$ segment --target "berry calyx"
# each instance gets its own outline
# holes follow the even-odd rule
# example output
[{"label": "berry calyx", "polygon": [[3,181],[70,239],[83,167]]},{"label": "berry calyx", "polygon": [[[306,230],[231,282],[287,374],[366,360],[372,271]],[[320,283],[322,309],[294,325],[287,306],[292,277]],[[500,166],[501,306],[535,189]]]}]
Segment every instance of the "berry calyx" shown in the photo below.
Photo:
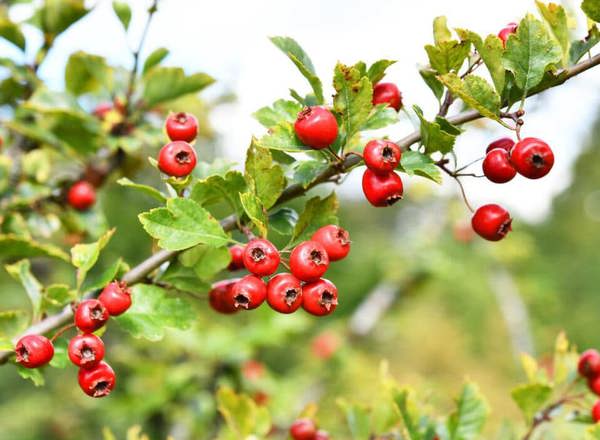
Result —
[{"label": "berry calyx", "polygon": [[227,268],[230,271],[236,271],[244,268],[243,256],[244,252],[244,246],[238,245],[234,245],[228,248],[231,256],[231,260]]},{"label": "berry calyx", "polygon": [[158,161],[158,166],[161,171],[169,176],[178,177],[183,177],[189,175],[193,170],[196,164],[196,154],[192,146],[184,141],[173,141],[164,146],[159,152]]},{"label": "berry calyx", "polygon": [[489,180],[495,183],[506,183],[513,179],[517,173],[510,160],[508,152],[505,149],[497,148],[490,151],[486,156],[482,164],[483,173]]},{"label": "berry calyx", "polygon": [[180,112],[178,113],[170,114],[166,120],[165,127],[168,137],[173,141],[180,141],[191,142],[196,138],[198,131],[198,121],[196,117],[190,113]]},{"label": "berry calyx", "polygon": [[105,306],[97,299],[88,299],[81,302],[78,306],[75,312],[75,325],[84,333],[92,333],[103,326],[109,318],[109,313]]},{"label": "berry calyx", "polygon": [[209,293],[209,304],[216,312],[224,314],[232,314],[237,312],[238,310],[234,305],[233,297],[229,296],[229,292],[234,285],[240,280],[238,279],[232,279],[230,280],[225,280],[215,283]]},{"label": "berry calyx", "polygon": [[402,181],[399,175],[393,171],[386,174],[378,174],[367,168],[363,174],[362,183],[362,189],[368,201],[375,207],[385,207],[390,206],[402,199],[403,189]]},{"label": "berry calyx", "polygon": [[506,47],[506,44],[508,39],[510,35],[516,33],[518,27],[517,23],[512,22],[507,24],[504,28],[502,28],[498,34],[498,36],[502,41],[503,47]]},{"label": "berry calyx", "polygon": [[293,275],[300,280],[307,282],[315,281],[325,274],[329,266],[329,257],[324,247],[318,241],[305,241],[296,246],[291,253],[289,261],[290,269]]},{"label": "berry calyx", "polygon": [[597,350],[593,349],[589,349],[582,353],[579,359],[578,364],[578,370],[579,374],[585,377],[590,378],[600,375],[600,354]]},{"label": "berry calyx", "polygon": [[365,165],[371,170],[377,173],[386,174],[391,171],[392,171],[399,165],[401,157],[401,150],[399,146],[391,141],[381,140],[371,140],[366,145],[363,154]]},{"label": "berry calyx", "polygon": [[511,150],[515,143],[512,139],[508,137],[504,137],[490,143],[486,149],[486,154],[490,152],[490,151],[494,149],[499,148],[506,150],[508,153]]},{"label": "berry calyx", "polygon": [[472,218],[472,226],[474,231],[483,238],[490,241],[498,241],[504,238],[511,229],[512,220],[508,211],[496,204],[487,204],[478,208]]},{"label": "berry calyx", "polygon": [[267,284],[267,301],[271,308],[281,313],[287,314],[296,311],[302,304],[302,288],[300,280],[291,274],[285,273],[281,273],[272,277]]},{"label": "berry calyx", "polygon": [[80,386],[84,393],[92,397],[97,398],[108,396],[114,388],[116,380],[116,377],[114,372],[110,365],[103,361],[100,361],[95,367],[88,369],[84,368],[80,368],[78,375],[78,381]]},{"label": "berry calyx", "polygon": [[543,177],[549,173],[553,166],[554,162],[554,155],[549,145],[543,141],[537,138],[529,137],[517,142],[510,152],[510,159],[517,172],[527,178],[536,179]]},{"label": "berry calyx", "polygon": [[396,85],[392,83],[377,83],[373,89],[372,105],[383,104],[387,104],[391,107],[398,111],[402,108],[402,95]]},{"label": "berry calyx", "polygon": [[591,413],[593,419],[596,423],[600,421],[600,400],[596,401],[592,408]]},{"label": "berry calyx", "polygon": [[317,431],[317,427],[314,421],[310,419],[306,418],[302,418],[293,422],[290,428],[290,435],[293,440],[314,440]]},{"label": "berry calyx", "polygon": [[311,240],[319,242],[325,249],[330,261],[337,261],[346,257],[350,251],[351,245],[349,234],[346,230],[336,225],[327,225],[319,229],[312,235]]},{"label": "berry calyx", "polygon": [[69,188],[67,195],[67,201],[69,205],[78,210],[84,211],[93,206],[96,200],[96,190],[88,181],[78,181]]},{"label": "berry calyx", "polygon": [[322,316],[330,314],[334,311],[338,303],[338,294],[337,289],[333,283],[325,279],[320,279],[320,280],[310,283],[304,285],[302,290],[303,294],[303,308],[309,313],[318,316]]},{"label": "berry calyx", "polygon": [[319,106],[305,107],[298,115],[294,126],[296,135],[302,143],[314,149],[322,149],[328,147],[336,140],[338,133],[338,124],[336,118],[327,108]]},{"label": "berry calyx", "polygon": [[105,351],[104,344],[100,338],[93,334],[83,334],[73,337],[70,341],[68,347],[68,355],[73,364],[82,368],[92,368],[98,365],[104,357]]},{"label": "berry calyx", "polygon": [[52,342],[47,338],[41,335],[26,335],[19,339],[15,347],[16,358],[16,362],[27,368],[36,368],[44,365],[48,363],[52,360],[54,353],[54,348]]},{"label": "berry calyx", "polygon": [[265,239],[253,239],[245,247],[243,255],[243,263],[247,270],[253,274],[259,276],[267,276],[273,274],[278,268],[280,261],[280,255],[276,247],[269,241]]},{"label": "berry calyx", "polygon": [[98,299],[106,308],[111,316],[118,316],[128,310],[132,302],[131,295],[131,291],[125,282],[113,281],[106,286],[98,297]]},{"label": "berry calyx", "polygon": [[250,310],[258,307],[265,301],[267,294],[267,287],[262,279],[253,275],[246,275],[231,287],[227,293],[229,303],[232,304],[235,309],[243,309]]}]

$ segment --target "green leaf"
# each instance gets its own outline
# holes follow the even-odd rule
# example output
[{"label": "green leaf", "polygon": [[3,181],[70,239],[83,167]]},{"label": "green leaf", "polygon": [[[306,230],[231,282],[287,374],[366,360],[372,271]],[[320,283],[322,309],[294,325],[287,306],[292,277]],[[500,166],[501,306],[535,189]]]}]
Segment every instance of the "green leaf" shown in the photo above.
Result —
[{"label": "green leaf", "polygon": [[127,31],[130,23],[132,14],[130,6],[125,2],[121,1],[113,0],[112,5],[114,11],[126,31]]},{"label": "green leaf", "polygon": [[303,152],[312,150],[310,147],[304,146],[300,140],[296,136],[293,124],[289,122],[280,122],[275,126],[270,128],[268,133],[259,140],[259,145],[266,148],[290,152]]},{"label": "green leaf", "polygon": [[323,104],[324,100],[321,80],[317,76],[311,60],[305,52],[295,40],[289,37],[270,37],[271,42],[290,58],[290,60],[294,63],[301,73],[308,81],[312,88],[318,104]]},{"label": "green leaf", "polygon": [[433,29],[434,41],[436,46],[449,41],[452,39],[452,35],[447,25],[447,18],[444,16],[439,16],[434,19],[433,25]]},{"label": "green leaf", "polygon": [[592,20],[596,22],[600,22],[600,0],[583,0],[581,7],[587,16]]},{"label": "green leaf", "polygon": [[0,234],[0,258],[10,257],[11,258],[29,258],[43,256],[61,259],[66,262],[70,261],[69,256],[61,249],[53,245],[40,243],[28,238],[21,236],[17,236],[13,234]]},{"label": "green leaf", "polygon": [[116,260],[99,274],[91,279],[87,278],[80,290],[84,292],[94,291],[100,289],[104,287],[110,282],[118,279],[119,275],[125,273],[128,269],[128,265],[123,262],[122,258],[119,258]]},{"label": "green leaf", "polygon": [[378,104],[373,107],[366,121],[360,128],[361,131],[366,130],[372,130],[382,128],[398,122],[398,112],[393,108],[386,104]]},{"label": "green leaf", "polygon": [[132,289],[132,304],[126,313],[115,318],[121,327],[136,338],[142,338],[152,341],[157,341],[163,339],[166,328],[174,328],[182,330],[189,329],[195,317],[195,313],[189,303],[180,298],[169,295],[164,289],[153,285],[137,284]]},{"label": "green leaf", "polygon": [[63,306],[77,299],[77,292],[71,289],[68,285],[64,284],[53,284],[44,288],[43,297],[44,304],[46,307],[51,306],[58,307]]},{"label": "green leaf", "polygon": [[254,225],[256,226],[261,237],[266,237],[268,232],[268,220],[265,208],[262,206],[260,199],[251,193],[240,194],[240,200],[244,210]]},{"label": "green leaf", "polygon": [[414,406],[411,398],[411,392],[407,389],[393,390],[393,400],[399,411],[404,426],[409,436],[408,440],[419,440],[421,437],[418,428],[418,418],[415,413]]},{"label": "green leaf", "polygon": [[268,221],[271,228],[281,235],[287,236],[292,234],[299,217],[296,211],[288,207],[284,207],[269,215]]},{"label": "green leaf", "polygon": [[161,47],[154,50],[145,60],[142,72],[144,76],[145,75],[166,58],[170,54],[169,50],[163,47]]},{"label": "green leaf", "polygon": [[68,343],[66,338],[60,338],[53,342],[54,350],[54,354],[49,364],[51,366],[54,368],[64,369],[68,365],[70,364],[69,358],[67,353],[68,351]]},{"label": "green leaf", "polygon": [[439,101],[442,97],[444,92],[444,86],[437,78],[437,72],[429,67],[424,67],[419,70],[419,72],[424,81]]},{"label": "green leaf", "polygon": [[489,411],[488,406],[476,385],[472,383],[466,383],[464,386],[460,396],[456,402],[456,410],[448,416],[447,426],[450,440],[469,440],[478,438],[486,420]]},{"label": "green leaf", "polygon": [[468,75],[463,81],[454,72],[437,77],[453,94],[461,99],[470,107],[476,110],[485,117],[498,121],[500,121],[499,115],[500,109],[500,97],[492,87],[483,78],[473,75]]},{"label": "green leaf", "polygon": [[377,61],[370,66],[367,72],[367,75],[372,85],[374,85],[381,81],[385,75],[385,72],[387,68],[396,63],[396,60],[391,60],[383,59]]},{"label": "green leaf", "polygon": [[35,12],[34,16],[30,21],[37,26],[46,34],[46,38],[52,42],[56,37],[67,29],[73,24],[87,14],[90,10],[85,8],[84,0],[44,0],[42,6]]},{"label": "green leaf", "polygon": [[213,83],[215,79],[204,73],[198,73],[187,76],[181,68],[169,67],[156,67],[144,76],[144,83],[143,98],[146,106],[151,107],[178,98],[187,94],[196,93],[202,90]]},{"label": "green leaf", "polygon": [[282,122],[285,122],[293,124],[297,119],[298,113],[302,111],[302,105],[294,101],[280,99],[275,101],[271,107],[267,106],[263,107],[254,113],[253,115],[264,127],[271,128]]},{"label": "green leaf", "polygon": [[563,67],[567,67],[569,63],[570,39],[567,13],[563,7],[555,3],[550,3],[546,4],[538,0],[536,0],[537,7],[540,13],[545,20],[553,36],[562,48]]},{"label": "green leaf", "polygon": [[159,208],[153,209],[138,216],[144,228],[150,236],[158,240],[158,244],[161,248],[169,250],[182,250],[202,243],[217,246],[224,246],[229,240],[219,223],[209,213],[196,202],[190,199],[175,198],[168,200],[166,208]]},{"label": "green leaf", "polygon": [[96,263],[99,257],[101,250],[107,245],[115,231],[114,228],[107,232],[95,242],[87,244],[76,244],[71,250],[71,262],[77,269],[77,288],[79,289],[83,283],[88,272]]},{"label": "green leaf", "polygon": [[217,247],[205,245],[198,245],[183,252],[179,257],[180,263],[185,267],[192,268],[198,278],[205,281],[211,280],[216,274],[227,267],[231,260],[231,256],[227,247]]},{"label": "green leaf", "polygon": [[74,53],[69,57],[65,71],[65,85],[67,90],[77,96],[85,93],[96,92],[102,88],[110,90],[112,82],[112,71],[107,64],[104,57],[88,54],[82,51],[79,51]]},{"label": "green leaf", "polygon": [[435,164],[433,160],[428,156],[416,151],[409,151],[403,152],[401,158],[400,169],[409,175],[417,175],[431,180],[439,184],[443,183],[440,169]]},{"label": "green leaf", "polygon": [[170,284],[177,289],[188,292],[208,292],[212,286],[205,281],[201,280],[196,273],[193,268],[189,268],[177,263],[171,263],[165,272],[161,274],[160,281]]},{"label": "green leaf", "polygon": [[129,187],[135,189],[148,196],[149,196],[162,203],[166,203],[167,197],[158,190],[153,187],[146,185],[136,183],[127,178],[124,177],[117,180],[117,183],[122,186]]},{"label": "green leaf", "polygon": [[210,206],[223,201],[227,202],[228,204],[236,214],[241,214],[243,209],[239,200],[239,195],[247,190],[247,184],[242,174],[237,171],[228,171],[224,176],[218,175],[211,176],[206,179],[198,181],[192,188],[190,198],[203,206]]},{"label": "green leaf", "polygon": [[570,52],[570,63],[575,64],[597,44],[600,42],[600,32],[597,25],[593,25],[589,30],[588,34],[583,40],[579,40],[572,42]]},{"label": "green leaf", "polygon": [[444,154],[452,151],[456,138],[456,134],[447,131],[440,125],[439,121],[433,122],[427,121],[424,117],[421,109],[416,105],[412,107],[419,118],[421,123],[420,128],[421,136],[421,140],[425,148],[426,153],[429,154],[438,151]]},{"label": "green leaf", "polygon": [[258,406],[250,397],[241,394],[237,394],[231,389],[227,387],[221,387],[217,392],[217,403],[219,411],[222,415],[228,428],[232,434],[232,438],[244,439],[263,438],[268,434],[271,429],[271,422],[268,410],[262,406]]},{"label": "green leaf", "polygon": [[533,418],[537,412],[541,409],[544,404],[550,397],[552,393],[552,387],[546,384],[540,383],[532,383],[521,385],[513,389],[511,393],[512,398],[521,410],[528,424]]},{"label": "green leaf", "polygon": [[514,74],[517,87],[521,90],[524,96],[530,90],[541,82],[545,72],[550,67],[559,64],[562,58],[562,51],[560,46],[550,35],[547,29],[541,21],[537,20],[530,14],[520,22],[516,34],[508,38],[506,49],[503,56],[503,66]]},{"label": "green leaf", "polygon": [[468,40],[473,44],[487,68],[489,72],[497,92],[501,94],[504,88],[505,82],[505,69],[502,60],[504,49],[502,42],[496,35],[488,35],[484,41],[479,35],[472,31],[457,29],[457,32],[462,40]]},{"label": "green leaf", "polygon": [[24,51],[26,46],[26,41],[24,36],[19,26],[10,20],[11,19],[0,10],[0,37],[5,39]]},{"label": "green leaf", "polygon": [[335,68],[333,84],[336,91],[333,102],[335,112],[341,116],[342,124],[342,130],[345,135],[344,144],[348,142],[360,129],[367,121],[373,107],[372,100],[373,87],[367,76],[361,76],[360,70],[354,66],[348,66],[338,63]]},{"label": "green leaf", "polygon": [[40,369],[38,368],[35,369],[31,368],[26,368],[19,364],[16,365],[18,374],[23,378],[27,380],[31,380],[36,387],[42,386],[45,384],[45,380]]},{"label": "green leaf", "polygon": [[[0,338],[8,340],[24,331],[29,323],[29,318],[27,313],[22,310],[6,310],[4,311],[0,311]],[[8,348],[13,349],[12,345]]]},{"label": "green leaf", "polygon": [[369,440],[371,437],[371,427],[369,413],[365,406],[354,403],[348,403],[342,399],[338,399],[337,404],[341,408],[345,415],[346,421],[351,433],[352,439],[359,440]]},{"label": "green leaf", "polygon": [[29,260],[22,260],[10,265],[6,265],[5,268],[11,277],[22,284],[30,300],[32,307],[32,321],[36,322],[41,317],[42,309],[42,286],[31,272],[31,265]]},{"label": "green leaf", "polygon": [[429,58],[430,66],[440,74],[448,73],[452,71],[456,72],[458,71],[469,54],[470,46],[470,42],[466,41],[459,42],[455,40],[441,42],[438,46],[426,45],[425,48]]},{"label": "green leaf", "polygon": [[309,187],[323,171],[327,169],[330,166],[325,162],[317,160],[309,160],[305,161],[297,162],[294,166],[294,172],[293,179],[294,183],[300,184],[305,189]]},{"label": "green leaf", "polygon": [[253,138],[250,146],[247,151],[247,155],[245,165],[245,178],[248,184],[248,189],[257,196],[266,210],[272,207],[276,202],[286,186],[286,181],[282,167],[278,163],[274,162],[269,150],[261,147],[257,144],[257,140]]},{"label": "green leaf", "polygon": [[339,205],[336,195],[333,193],[325,198],[315,197],[311,198],[306,204],[304,210],[300,216],[294,230],[292,237],[291,242],[307,240],[318,228],[330,224],[337,224],[338,220],[336,215]]}]

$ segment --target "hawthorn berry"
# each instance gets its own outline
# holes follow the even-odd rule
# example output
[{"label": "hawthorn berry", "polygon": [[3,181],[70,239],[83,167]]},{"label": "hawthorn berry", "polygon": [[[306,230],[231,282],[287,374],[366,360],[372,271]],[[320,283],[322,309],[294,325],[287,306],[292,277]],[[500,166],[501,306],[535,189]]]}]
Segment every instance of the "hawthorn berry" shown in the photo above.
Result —
[{"label": "hawthorn berry", "polygon": [[497,148],[488,152],[482,164],[483,173],[489,180],[495,183],[504,183],[508,182],[514,178],[517,172],[510,161],[509,154],[505,149]]},{"label": "hawthorn berry", "polygon": [[75,312],[75,325],[84,333],[92,333],[103,326],[109,318],[109,313],[106,307],[97,299],[88,299],[80,302]]},{"label": "hawthorn berry", "polygon": [[113,281],[106,286],[98,297],[98,299],[105,307],[111,316],[118,316],[128,310],[132,302],[131,295],[131,291],[125,282]]},{"label": "hawthorn berry", "polygon": [[338,294],[336,286],[328,280],[324,279],[321,279],[304,285],[302,289],[303,302],[302,307],[309,313],[318,316],[322,316],[330,314],[334,311],[338,303]]},{"label": "hawthorn berry", "polygon": [[594,421],[596,423],[600,421],[600,400],[597,400],[593,406],[591,412],[592,417]]},{"label": "hawthorn berry", "polygon": [[180,141],[191,142],[196,138],[198,131],[198,121],[195,116],[189,113],[180,112],[178,113],[170,114],[166,120],[165,127],[168,137],[173,141]]},{"label": "hawthorn berry", "polygon": [[502,137],[504,138],[497,139],[497,140],[490,143],[486,149],[486,154],[490,152],[490,151],[494,149],[499,148],[506,150],[508,153],[511,150],[515,143],[511,138],[507,137]]},{"label": "hawthorn berry", "polygon": [[510,35],[516,33],[518,27],[517,23],[512,22],[507,24],[504,28],[502,28],[498,34],[498,36],[502,41],[503,47],[506,47],[507,40]]},{"label": "hawthorn berry", "polygon": [[278,268],[280,261],[280,255],[276,247],[269,241],[265,239],[253,239],[245,247],[243,255],[243,263],[247,270],[253,274],[259,276],[267,276],[273,274]]},{"label": "hawthorn berry", "polygon": [[232,279],[230,280],[225,280],[215,283],[212,287],[209,293],[209,303],[213,310],[223,314],[232,314],[237,312],[238,310],[234,305],[232,298],[228,294],[230,290],[240,279]]},{"label": "hawthorn berry", "polygon": [[96,200],[96,190],[88,181],[78,181],[69,188],[67,195],[67,201],[69,205],[78,210],[84,211],[93,206]]},{"label": "hawthorn berry", "polygon": [[366,166],[375,173],[386,174],[391,171],[392,171],[399,165],[401,157],[401,150],[399,146],[391,141],[383,140],[371,140],[366,145],[363,154],[364,161]]},{"label": "hawthorn berry", "polygon": [[330,358],[335,354],[341,345],[341,341],[339,337],[334,333],[330,331],[325,331],[314,338],[311,344],[311,351],[314,356],[320,359],[326,360]]},{"label": "hawthorn berry", "polygon": [[305,107],[298,115],[294,126],[296,135],[302,143],[314,149],[322,149],[328,147],[336,140],[338,133],[338,124],[336,118],[327,108],[321,106]]},{"label": "hawthorn berry", "polygon": [[289,262],[291,273],[298,279],[306,282],[315,281],[325,274],[329,266],[329,257],[324,247],[318,241],[305,241],[296,246],[291,253]]},{"label": "hawthorn berry", "polygon": [[399,111],[402,107],[402,95],[398,88],[395,84],[391,83],[377,83],[373,89],[372,105],[382,104],[386,103],[397,111]]},{"label": "hawthorn berry", "polygon": [[588,386],[591,391],[596,394],[600,396],[600,376],[594,376],[588,379]]},{"label": "hawthorn berry", "polygon": [[82,368],[92,368],[98,365],[104,357],[105,351],[104,344],[100,338],[93,334],[82,334],[74,337],[70,340],[68,347],[68,355],[73,364]]},{"label": "hawthorn berry", "polygon": [[265,367],[263,363],[259,361],[253,359],[249,359],[242,364],[241,369],[242,374],[244,378],[250,381],[257,381],[265,375]]},{"label": "hawthorn berry", "polygon": [[189,175],[193,170],[196,164],[196,153],[191,145],[184,141],[173,141],[164,146],[159,152],[158,161],[158,166],[161,171],[169,176],[182,177]]},{"label": "hawthorn berry", "polygon": [[27,368],[36,368],[44,365],[48,363],[52,360],[54,353],[54,348],[52,342],[47,338],[41,335],[27,335],[20,338],[15,346],[16,362]]},{"label": "hawthorn berry", "polygon": [[116,377],[114,372],[110,365],[103,361],[100,361],[97,365],[90,369],[80,368],[78,375],[78,381],[81,388],[86,394],[92,397],[97,398],[108,396],[115,386]]},{"label": "hawthorn berry", "polygon": [[227,292],[227,301],[236,309],[243,309],[250,310],[258,307],[265,301],[267,294],[267,287],[262,279],[253,275],[246,275],[233,285]]},{"label": "hawthorn berry", "polygon": [[243,256],[244,252],[244,246],[238,245],[234,245],[228,248],[231,256],[231,260],[228,266],[228,271],[236,271],[244,268]]},{"label": "hawthorn berry", "polygon": [[293,275],[288,273],[281,273],[272,277],[267,284],[267,301],[270,307],[278,312],[287,314],[296,311],[302,304],[302,290],[301,281]]},{"label": "hawthorn berry", "polygon": [[326,431],[322,430],[318,430],[315,435],[313,439],[316,440],[329,440],[330,438],[329,433]]},{"label": "hawthorn berry", "polygon": [[310,419],[306,418],[301,418],[293,422],[290,428],[290,435],[293,440],[314,440],[315,436],[317,432],[317,427],[314,421]]},{"label": "hawthorn berry", "polygon": [[543,141],[537,138],[529,137],[517,142],[511,151],[510,156],[511,163],[520,174],[529,179],[537,179],[543,177],[549,173],[553,166],[554,162],[554,155],[549,145]]},{"label": "hawthorn berry", "polygon": [[498,241],[504,238],[511,229],[511,224],[512,220],[508,211],[496,204],[487,204],[478,208],[472,218],[472,226],[474,231],[483,238],[490,241]]},{"label": "hawthorn berry", "polygon": [[589,349],[582,353],[579,359],[578,366],[578,370],[579,374],[585,377],[589,378],[594,377],[600,375],[600,354],[597,350],[593,349]]},{"label": "hawthorn berry", "polygon": [[382,207],[391,206],[402,198],[403,190],[402,180],[398,174],[392,171],[384,175],[374,173],[371,169],[366,169],[363,175],[362,182],[362,189],[368,201],[375,207]]},{"label": "hawthorn berry", "polygon": [[311,240],[318,242],[325,248],[330,261],[337,261],[346,257],[350,251],[351,245],[349,234],[346,230],[336,225],[331,224],[320,228],[312,235]]}]

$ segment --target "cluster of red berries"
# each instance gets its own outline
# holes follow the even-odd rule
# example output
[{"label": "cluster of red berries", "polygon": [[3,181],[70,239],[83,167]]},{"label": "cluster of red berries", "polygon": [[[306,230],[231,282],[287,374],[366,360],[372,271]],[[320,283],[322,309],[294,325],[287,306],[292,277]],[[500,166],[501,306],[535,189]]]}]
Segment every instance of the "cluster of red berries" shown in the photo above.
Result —
[{"label": "cluster of red berries", "polygon": [[[79,368],[78,381],[81,388],[87,395],[97,398],[107,396],[115,386],[116,376],[109,364],[103,361],[105,352],[104,344],[100,338],[93,333],[105,325],[110,316],[118,316],[125,312],[131,305],[131,292],[125,283],[114,281],[106,286],[97,299],[88,299],[80,302],[75,310],[74,323],[81,333],[71,339],[68,346],[68,355],[71,362]],[[51,361],[54,355],[54,348],[51,340],[41,335],[27,335],[20,338],[15,347],[16,361],[26,368],[37,368],[45,365]]]},{"label": "cluster of red berries", "polygon": [[291,426],[289,431],[290,435],[293,440],[329,440],[330,438],[328,432],[318,429],[317,425],[312,419],[306,418],[301,418],[293,422]]},{"label": "cluster of red berries", "polygon": [[158,167],[164,174],[178,178],[187,176],[192,172],[196,165],[197,160],[195,151],[190,143],[196,139],[198,132],[198,122],[195,116],[189,113],[180,112],[180,113],[171,114],[167,119],[165,125],[166,132],[171,142],[167,144],[160,150],[158,158]]},{"label": "cluster of red berries", "polygon": [[[578,370],[580,375],[586,379],[590,390],[595,394],[600,396],[600,353],[593,348],[582,353],[578,363]],[[593,406],[591,412],[592,417],[595,422],[600,422],[600,399]]]},{"label": "cluster of red berries", "polygon": [[279,273],[271,277],[267,284],[261,277],[271,276],[276,272],[281,262],[281,256],[276,247],[267,239],[253,239],[244,246],[238,245],[230,247],[231,259],[229,270],[233,271],[245,268],[251,273],[239,279],[225,280],[215,284],[209,294],[209,300],[213,309],[221,313],[230,314],[242,310],[249,310],[257,308],[266,300],[270,307],[279,312],[286,314],[293,313],[302,306],[308,313],[318,316],[328,315],[334,311],[338,303],[338,294],[336,286],[329,280],[321,278],[327,270],[331,261],[337,261],[346,257],[350,250],[350,242],[348,232],[335,225],[329,225],[321,228],[312,235],[311,240],[300,243],[290,253],[288,266],[291,273]]}]

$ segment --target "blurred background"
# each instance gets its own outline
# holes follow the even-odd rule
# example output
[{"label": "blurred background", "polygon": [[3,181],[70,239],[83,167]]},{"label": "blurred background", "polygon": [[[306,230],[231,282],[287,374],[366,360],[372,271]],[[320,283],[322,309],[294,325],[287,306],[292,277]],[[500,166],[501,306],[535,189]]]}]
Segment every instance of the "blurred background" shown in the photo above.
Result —
[{"label": "blurred background", "polygon": [[[102,439],[102,427],[109,427],[120,439],[132,424],[139,424],[153,438],[209,438],[220,423],[212,396],[215,388],[224,383],[239,387],[270,408],[276,423],[286,427],[308,402],[319,402],[319,421],[338,438],[346,438],[335,400],[339,395],[368,403],[375,398],[372,384],[378,380],[383,360],[397,381],[413,385],[432,407],[448,408],[466,376],[478,382],[494,410],[487,432],[495,433],[506,418],[519,419],[508,391],[522,379],[518,356],[523,351],[543,358],[562,329],[581,348],[600,346],[600,336],[594,327],[600,308],[598,256],[600,241],[600,131],[600,74],[594,70],[527,102],[524,135],[541,137],[553,147],[557,162],[550,176],[538,182],[518,178],[503,186],[476,178],[464,184],[474,206],[493,201],[505,205],[516,217],[513,236],[500,243],[488,243],[474,237],[468,224],[469,214],[450,179],[440,188],[417,177],[410,179],[404,201],[387,210],[369,209],[360,191],[360,172],[352,173],[340,189],[342,226],[350,231],[353,242],[351,255],[329,271],[340,292],[340,305],[333,316],[319,320],[303,314],[278,315],[264,307],[251,314],[219,316],[201,302],[195,303],[199,320],[190,332],[169,332],[165,340],[155,343],[133,340],[113,325],[105,336],[119,385],[108,400],[92,400],[80,393],[72,366],[47,374],[47,387],[37,388],[18,379],[12,365],[0,368],[0,439]],[[251,114],[305,82],[266,37],[287,34],[302,44],[322,78],[329,78],[337,59],[349,64],[359,60],[398,59],[385,79],[400,85],[407,108],[416,103],[430,112],[438,106],[418,74],[417,65],[426,61],[423,45],[431,41],[431,22],[436,15],[447,15],[450,27],[467,27],[482,34],[492,33],[535,8],[534,2],[518,0],[491,2],[421,0],[418,4],[387,0],[214,2],[162,0],[144,50],[146,55],[161,45],[172,50],[166,64],[181,65],[188,71],[204,70],[218,80],[203,96],[213,106],[202,160],[223,156],[241,162],[252,134],[263,133]],[[132,61],[125,46],[137,43],[143,26],[146,1],[130,2],[134,10],[129,38],[125,36],[107,1],[95,1],[96,9],[61,36],[39,73],[55,89],[63,88],[63,67],[72,51],[81,50],[107,57],[109,61],[128,67]],[[113,183],[100,194],[107,224],[117,226],[117,234],[102,258],[105,266],[121,255],[132,265],[146,258],[153,246],[137,220],[137,213],[155,206]],[[457,140],[457,155],[463,164],[480,157],[489,141],[509,134],[497,125],[478,123]],[[17,305],[24,300],[20,286],[0,272],[3,304]],[[59,262],[55,267],[37,267],[41,279],[58,282],[66,270]],[[413,130],[410,119],[406,115],[390,135],[399,137]],[[156,173],[146,170],[135,180],[158,181]],[[22,56],[7,45],[0,45],[1,56]],[[31,27],[27,38],[42,39]],[[236,99],[215,105],[226,94]],[[28,13],[26,5],[14,13]]]}]

